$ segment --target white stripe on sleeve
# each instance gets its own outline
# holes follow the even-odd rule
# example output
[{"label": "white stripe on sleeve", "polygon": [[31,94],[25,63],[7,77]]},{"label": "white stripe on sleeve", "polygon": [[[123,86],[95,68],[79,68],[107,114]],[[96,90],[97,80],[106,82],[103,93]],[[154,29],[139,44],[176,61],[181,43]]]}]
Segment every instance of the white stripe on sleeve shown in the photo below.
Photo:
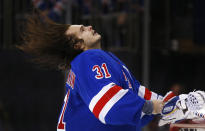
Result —
[{"label": "white stripe on sleeve", "polygon": [[158,95],[154,92],[152,92],[151,99],[152,100],[157,100]]},{"label": "white stripe on sleeve", "polygon": [[122,89],[108,101],[101,111],[99,115],[99,119],[102,123],[106,124],[105,119],[105,117],[109,111],[114,105],[116,103],[128,92],[128,89],[124,90],[125,89]]},{"label": "white stripe on sleeve", "polygon": [[140,85],[138,92],[138,96],[139,96],[144,99],[145,91],[145,87]]},{"label": "white stripe on sleeve", "polygon": [[116,84],[113,83],[111,83],[103,87],[99,93],[93,97],[89,105],[89,109],[92,111],[93,111],[93,107],[94,108],[96,104],[105,93]]}]

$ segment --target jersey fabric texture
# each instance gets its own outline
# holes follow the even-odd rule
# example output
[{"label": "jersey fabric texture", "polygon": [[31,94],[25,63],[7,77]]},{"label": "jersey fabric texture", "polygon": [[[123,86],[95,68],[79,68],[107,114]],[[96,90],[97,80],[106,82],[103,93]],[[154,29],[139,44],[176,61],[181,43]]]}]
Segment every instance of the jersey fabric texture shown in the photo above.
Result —
[{"label": "jersey fabric texture", "polygon": [[111,53],[98,49],[90,49],[78,55],[71,63],[71,68],[69,72],[66,84],[66,90],[67,92],[64,100],[64,104],[58,122],[57,131],[123,131],[134,131],[139,130],[150,121],[153,117],[153,115],[144,115],[142,110],[145,100],[159,99],[161,97],[155,93],[150,91],[139,83],[128,70],[124,63],[123,63],[115,56]]}]

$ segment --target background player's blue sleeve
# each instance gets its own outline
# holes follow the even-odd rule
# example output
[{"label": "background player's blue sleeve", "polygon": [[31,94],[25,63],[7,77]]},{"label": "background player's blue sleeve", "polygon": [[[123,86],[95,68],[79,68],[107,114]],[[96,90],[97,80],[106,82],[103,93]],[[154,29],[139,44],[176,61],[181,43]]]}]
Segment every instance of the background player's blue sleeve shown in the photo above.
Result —
[{"label": "background player's blue sleeve", "polygon": [[90,110],[102,123],[107,124],[117,125],[130,124],[135,125],[140,124],[142,110],[145,100],[136,95],[132,90],[123,88],[123,85],[120,85],[121,75],[119,65],[111,59],[107,59],[107,57],[102,54],[89,53],[89,54],[84,53],[78,60],[77,73],[75,72],[77,76],[79,85],[77,88],[80,95],[83,100]]}]

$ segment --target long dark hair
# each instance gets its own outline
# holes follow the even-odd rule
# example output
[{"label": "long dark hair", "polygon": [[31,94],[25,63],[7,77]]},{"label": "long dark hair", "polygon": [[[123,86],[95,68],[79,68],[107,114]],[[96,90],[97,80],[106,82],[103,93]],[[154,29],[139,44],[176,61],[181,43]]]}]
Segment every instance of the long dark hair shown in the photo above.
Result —
[{"label": "long dark hair", "polygon": [[59,69],[64,70],[70,66],[70,62],[72,61],[75,56],[82,52],[82,50],[80,50],[74,49],[74,45],[81,41],[80,39],[73,35],[66,35],[65,32],[69,29],[70,25],[66,24],[59,24],[54,22],[40,12],[35,10],[34,12],[26,17],[25,29],[24,30],[22,36],[23,41],[24,41],[22,45],[18,45],[17,48],[18,48],[26,53],[30,54],[33,58],[32,61],[44,67],[50,68],[53,69]]}]

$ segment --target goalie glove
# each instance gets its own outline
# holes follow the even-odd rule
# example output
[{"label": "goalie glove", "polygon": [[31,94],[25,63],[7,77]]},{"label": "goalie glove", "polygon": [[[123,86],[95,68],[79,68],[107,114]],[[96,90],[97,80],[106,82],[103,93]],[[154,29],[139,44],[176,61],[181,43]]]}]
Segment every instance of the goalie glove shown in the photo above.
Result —
[{"label": "goalie glove", "polygon": [[205,92],[203,91],[194,91],[196,92],[191,92],[188,94],[187,101],[187,105],[189,109],[189,110],[194,111],[198,111],[202,109],[205,109]]},{"label": "goalie glove", "polygon": [[205,119],[205,92],[201,91],[197,91],[195,92],[191,92],[187,95],[188,94],[184,94],[177,96],[175,96],[171,93],[173,92],[168,92],[166,96],[164,98],[164,102],[166,102],[161,114],[162,115],[162,119],[159,122],[159,126],[162,126],[166,124],[174,123],[181,120],[186,119],[202,118]]},{"label": "goalie glove", "polygon": [[205,92],[203,91],[197,91],[193,92],[190,92],[187,97],[187,102],[186,102],[188,109],[189,110],[190,110],[195,117],[205,119]]},{"label": "goalie glove", "polygon": [[174,92],[168,92],[165,96],[163,100],[165,103],[164,107],[163,108],[161,113],[162,117],[159,122],[159,126],[162,126],[166,124],[174,123],[181,120],[185,119],[189,117],[189,118],[193,118],[192,112],[189,111],[186,105],[186,101],[187,95],[183,94],[179,96],[176,96],[172,93]]},{"label": "goalie glove", "polygon": [[193,111],[193,114],[199,118],[205,119],[205,109],[201,109],[197,111]]}]

